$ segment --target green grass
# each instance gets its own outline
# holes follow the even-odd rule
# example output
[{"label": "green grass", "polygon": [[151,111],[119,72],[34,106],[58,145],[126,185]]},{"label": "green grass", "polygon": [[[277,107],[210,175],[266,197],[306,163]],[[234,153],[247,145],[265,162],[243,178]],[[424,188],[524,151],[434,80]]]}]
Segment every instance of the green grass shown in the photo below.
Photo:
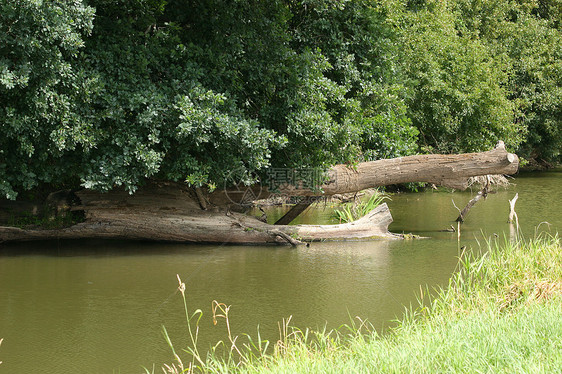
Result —
[{"label": "green grass", "polygon": [[240,368],[222,367],[222,372],[267,373],[402,373],[433,373],[437,372],[468,373],[486,372],[495,373],[536,372],[555,373],[562,364],[561,346],[562,330],[561,304],[558,300],[541,306],[533,305],[514,314],[499,315],[492,312],[473,313],[453,319],[439,320],[405,326],[396,331],[394,335],[382,338],[370,336],[362,337],[355,336],[344,341],[321,335],[319,343],[305,344],[301,341],[294,341],[286,352],[258,361]]},{"label": "green grass", "polygon": [[[284,321],[279,341],[266,351],[266,343],[258,339],[243,346],[229,335],[228,344],[224,344],[229,353],[224,358],[212,352],[203,359],[191,360],[196,371],[215,373],[431,373],[439,372],[454,373],[558,373],[562,365],[562,250],[558,236],[540,238],[524,243],[489,243],[485,253],[478,256],[464,252],[459,260],[459,269],[452,277],[448,286],[432,296],[426,291],[420,293],[420,306],[408,310],[404,317],[392,331],[382,336],[378,335],[369,325],[360,321],[335,331],[316,332],[294,328]],[[221,313],[221,317],[228,321],[228,313]]]},{"label": "green grass", "polygon": [[339,223],[347,223],[352,222],[364,216],[384,202],[386,200],[390,200],[390,197],[385,193],[375,189],[373,193],[367,200],[357,200],[352,203],[346,203],[339,209],[335,209],[332,215],[332,220]]}]

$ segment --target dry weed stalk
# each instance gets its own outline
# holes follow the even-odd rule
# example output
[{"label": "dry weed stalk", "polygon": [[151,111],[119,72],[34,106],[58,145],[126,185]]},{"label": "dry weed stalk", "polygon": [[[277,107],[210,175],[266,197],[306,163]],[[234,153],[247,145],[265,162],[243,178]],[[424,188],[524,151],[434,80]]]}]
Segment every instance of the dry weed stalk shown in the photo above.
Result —
[{"label": "dry weed stalk", "polygon": [[500,300],[498,300],[500,309],[502,311],[516,305],[525,294],[525,289],[532,290],[526,299],[520,304],[526,304],[535,301],[545,301],[550,299],[556,295],[562,294],[562,283],[558,282],[554,282],[546,280],[535,282],[526,282],[526,284],[520,284],[518,283],[510,285],[507,289],[504,297]]},{"label": "dry weed stalk", "polygon": [[358,316],[354,317],[360,322],[360,324],[356,331],[357,334],[362,334],[363,327],[366,330],[367,334],[372,335],[374,334],[374,331],[372,327],[369,322],[365,319],[363,319]]},{"label": "dry weed stalk", "polygon": [[178,368],[173,362],[170,367],[170,365],[164,364],[164,368],[162,368],[163,372],[166,374],[177,374],[192,373],[192,367],[191,362],[187,370],[184,370],[183,365],[179,357],[175,357],[178,361]]},{"label": "dry weed stalk", "polygon": [[500,311],[503,311],[515,305],[515,304],[521,297],[524,293],[523,288],[520,284],[513,284],[508,287],[505,295],[500,305]]},{"label": "dry weed stalk", "polygon": [[297,341],[298,332],[302,335],[301,331],[294,329],[290,329],[290,324],[292,317],[292,315],[287,318],[288,319],[283,318],[281,325],[278,321],[279,334],[280,336],[276,344],[274,349],[276,354],[285,355],[287,353],[291,340]]},{"label": "dry weed stalk", "polygon": [[236,351],[238,353],[240,361],[245,361],[245,358],[239,349],[236,344],[237,336],[233,338],[232,336],[230,324],[229,315],[228,314],[231,306],[223,303],[219,303],[219,302],[213,299],[212,306],[213,320],[213,324],[216,326],[218,322],[217,318],[224,318],[226,323],[227,331],[229,340],[231,345],[230,352]]},{"label": "dry weed stalk", "polygon": [[[168,344],[172,350],[176,363],[172,363],[171,365],[165,364],[163,365],[162,370],[165,374],[193,373],[196,368],[195,361],[202,367],[206,366],[199,353],[197,345],[199,329],[199,322],[203,312],[198,308],[190,317],[185,294],[186,287],[184,281],[183,283],[180,277],[177,273],[178,286],[178,290],[181,294],[183,299],[187,327],[191,342],[192,347],[188,347],[184,350],[191,355],[191,360],[186,369],[182,360],[176,352],[165,327],[163,327],[163,332]],[[195,317],[195,333],[193,332],[191,324]]]},{"label": "dry weed stalk", "polygon": [[533,297],[537,300],[548,300],[555,296],[555,295],[562,294],[562,283],[558,282],[541,281],[535,284]]}]

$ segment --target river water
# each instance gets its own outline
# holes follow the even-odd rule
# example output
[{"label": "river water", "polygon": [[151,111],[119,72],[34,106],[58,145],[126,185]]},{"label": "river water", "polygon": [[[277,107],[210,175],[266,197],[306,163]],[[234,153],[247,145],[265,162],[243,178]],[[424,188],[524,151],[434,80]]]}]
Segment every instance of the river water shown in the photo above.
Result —
[{"label": "river water", "polygon": [[[476,251],[487,239],[510,237],[510,227],[506,222],[509,209],[508,201],[518,192],[517,210],[523,234],[527,239],[535,236],[537,231],[562,232],[562,170],[543,173],[521,174],[513,181],[515,185],[492,194],[474,206],[462,226],[460,242],[456,233],[442,232],[453,223],[458,214],[452,201],[461,209],[477,191],[459,192],[435,191],[395,194],[389,204],[395,222],[389,228],[394,232],[410,232],[431,238],[422,240],[313,243],[310,247],[211,246],[100,241],[22,243],[0,246],[0,337],[5,339],[0,348],[0,373],[143,373],[142,366],[158,368],[164,362],[172,362],[172,355],[162,335],[162,326],[166,327],[178,351],[188,342],[181,296],[177,291],[177,273],[185,283],[188,307],[191,311],[200,308],[204,312],[200,324],[200,346],[203,350],[220,340],[226,339],[226,329],[222,320],[216,327],[212,324],[211,304],[214,299],[231,306],[230,317],[234,335],[241,335],[239,342],[244,343],[244,332],[256,338],[258,325],[262,337],[274,341],[278,336],[278,322],[292,315],[292,323],[301,328],[335,328],[356,316],[367,319],[380,331],[402,315],[405,306],[415,303],[421,286],[444,286],[455,269],[460,245]],[[300,220],[303,224],[328,220],[330,209],[320,207],[306,212]]]}]

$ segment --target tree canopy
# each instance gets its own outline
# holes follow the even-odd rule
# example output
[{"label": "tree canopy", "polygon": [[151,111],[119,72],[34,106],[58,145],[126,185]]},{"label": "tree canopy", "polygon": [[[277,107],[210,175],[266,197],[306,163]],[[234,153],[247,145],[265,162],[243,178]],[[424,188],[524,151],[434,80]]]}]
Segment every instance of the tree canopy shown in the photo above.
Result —
[{"label": "tree canopy", "polygon": [[9,198],[38,186],[79,187],[107,190],[117,186],[133,192],[148,178],[183,181],[195,186],[221,187],[230,174],[249,184],[269,167],[290,168],[319,167],[407,155],[420,152],[462,152],[488,149],[500,139],[524,157],[559,163],[562,144],[562,6],[560,0],[447,0],[376,1],[297,0],[0,0],[0,195]]}]

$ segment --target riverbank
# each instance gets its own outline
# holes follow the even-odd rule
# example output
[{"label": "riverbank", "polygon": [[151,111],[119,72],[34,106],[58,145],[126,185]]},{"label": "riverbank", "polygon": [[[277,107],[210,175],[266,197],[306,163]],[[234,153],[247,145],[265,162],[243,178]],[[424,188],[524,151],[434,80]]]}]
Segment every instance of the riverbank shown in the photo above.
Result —
[{"label": "riverbank", "polygon": [[[208,357],[204,364],[206,372],[275,373],[320,372],[324,373],[363,372],[556,372],[562,365],[562,254],[560,239],[556,236],[536,239],[528,242],[489,244],[486,252],[480,257],[463,252],[458,268],[446,289],[442,289],[433,297],[429,297],[427,292],[419,292],[423,307],[412,309],[391,333],[380,336],[364,322],[329,332],[310,332],[281,326],[281,337],[269,354],[258,353],[268,344],[255,341],[250,350],[237,341],[227,344],[227,348],[232,348],[229,359],[225,361],[213,356]],[[174,364],[189,367],[188,362]]]}]

